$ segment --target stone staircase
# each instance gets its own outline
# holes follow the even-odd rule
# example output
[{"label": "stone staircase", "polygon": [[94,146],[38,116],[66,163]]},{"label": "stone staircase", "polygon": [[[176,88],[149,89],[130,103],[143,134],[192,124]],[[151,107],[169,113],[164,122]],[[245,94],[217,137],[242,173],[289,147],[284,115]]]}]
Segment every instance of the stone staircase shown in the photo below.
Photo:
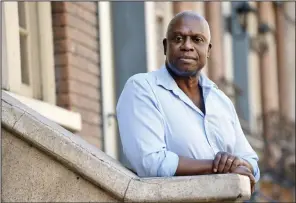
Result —
[{"label": "stone staircase", "polygon": [[159,178],[140,178],[124,167],[118,162],[81,138],[75,135],[29,108],[3,91],[2,92],[2,120],[1,125],[2,137],[2,202],[9,202],[123,202],[174,202],[241,201],[250,198],[250,184],[247,177],[233,174]]}]

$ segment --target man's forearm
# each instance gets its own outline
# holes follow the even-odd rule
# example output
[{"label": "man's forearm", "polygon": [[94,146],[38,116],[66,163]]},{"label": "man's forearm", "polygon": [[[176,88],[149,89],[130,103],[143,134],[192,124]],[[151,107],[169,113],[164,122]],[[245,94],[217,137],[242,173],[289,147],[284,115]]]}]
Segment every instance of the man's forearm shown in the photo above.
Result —
[{"label": "man's forearm", "polygon": [[179,161],[177,169],[175,175],[178,176],[183,176],[198,175],[213,174],[213,160],[207,159],[209,160],[198,160],[179,156]]},{"label": "man's forearm", "polygon": [[[195,159],[179,156],[179,161],[178,166],[176,171],[175,176],[182,176],[199,175],[214,174],[213,167],[214,160],[208,159]],[[238,164],[244,166],[250,169],[253,174],[253,172],[254,170],[251,164],[247,161],[243,159],[241,159],[241,164]]]}]

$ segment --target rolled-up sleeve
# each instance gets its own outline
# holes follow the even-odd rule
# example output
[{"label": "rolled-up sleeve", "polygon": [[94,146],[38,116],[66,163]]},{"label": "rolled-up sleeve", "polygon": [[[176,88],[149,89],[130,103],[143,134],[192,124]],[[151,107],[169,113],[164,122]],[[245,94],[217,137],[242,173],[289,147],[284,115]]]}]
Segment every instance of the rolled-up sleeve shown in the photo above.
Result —
[{"label": "rolled-up sleeve", "polygon": [[126,84],[123,91],[120,96],[116,110],[120,136],[124,154],[130,163],[133,170],[141,177],[173,176],[175,173],[178,165],[179,159],[178,155],[172,152],[167,150],[165,139],[164,121],[162,116],[157,107],[156,98],[149,84],[143,75],[138,74],[129,79]]},{"label": "rolled-up sleeve", "polygon": [[259,159],[256,153],[251,146],[246,138],[246,137],[242,129],[236,112],[233,106],[233,110],[235,119],[235,124],[234,124],[236,136],[236,141],[234,150],[234,154],[239,157],[243,159],[249,163],[252,166],[253,170],[253,174],[255,178],[256,182],[258,182],[260,178],[260,172],[258,164],[258,161]]}]

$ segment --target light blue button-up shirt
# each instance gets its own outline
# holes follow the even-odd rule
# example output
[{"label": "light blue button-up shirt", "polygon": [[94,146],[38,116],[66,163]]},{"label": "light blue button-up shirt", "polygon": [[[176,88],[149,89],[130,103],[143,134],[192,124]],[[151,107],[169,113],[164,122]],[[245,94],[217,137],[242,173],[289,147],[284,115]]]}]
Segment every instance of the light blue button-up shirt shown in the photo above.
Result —
[{"label": "light blue button-up shirt", "polygon": [[228,152],[246,160],[253,166],[255,179],[259,180],[260,174],[257,162],[259,158],[248,142],[242,130],[234,107],[230,99],[209,79],[204,74],[200,74],[199,82],[203,90],[206,113],[206,116],[202,112],[178,86],[164,66],[155,72],[137,74],[131,77],[127,82],[120,96],[117,106],[117,116],[121,140],[124,154],[128,161],[127,166],[136,172],[140,177],[173,176],[176,171],[179,159],[178,155],[196,159],[214,159],[216,154],[220,151]]}]

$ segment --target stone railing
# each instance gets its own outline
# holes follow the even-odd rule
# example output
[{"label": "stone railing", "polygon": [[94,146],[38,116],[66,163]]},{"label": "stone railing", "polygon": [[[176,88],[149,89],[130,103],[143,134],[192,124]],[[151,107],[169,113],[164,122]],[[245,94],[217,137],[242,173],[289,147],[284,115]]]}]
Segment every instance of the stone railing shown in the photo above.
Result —
[{"label": "stone railing", "polygon": [[2,195],[2,201],[7,202],[19,201],[24,202],[59,202],[129,202],[187,202],[210,201],[241,201],[250,197],[250,183],[247,177],[233,174],[195,176],[163,178],[140,178],[103,152],[88,143],[78,136],[71,133],[55,123],[45,118],[2,91]]}]

